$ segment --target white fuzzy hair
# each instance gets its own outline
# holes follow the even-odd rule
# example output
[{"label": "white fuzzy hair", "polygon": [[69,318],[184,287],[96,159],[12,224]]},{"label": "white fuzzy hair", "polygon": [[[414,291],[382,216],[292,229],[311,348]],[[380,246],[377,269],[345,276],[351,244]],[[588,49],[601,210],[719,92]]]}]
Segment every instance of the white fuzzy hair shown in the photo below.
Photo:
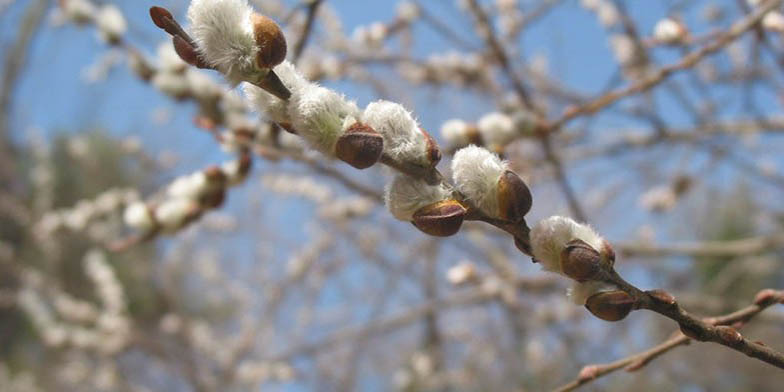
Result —
[{"label": "white fuzzy hair", "polygon": [[442,185],[432,186],[420,180],[410,176],[399,174],[387,186],[385,190],[385,204],[394,217],[400,220],[407,221],[412,220],[413,214],[422,207],[441,201],[449,197],[450,191]]},{"label": "white fuzzy hair", "polygon": [[344,123],[354,123],[360,112],[356,104],[352,101],[346,99],[343,95],[329,89],[313,84],[304,86],[291,96],[288,108],[288,114],[294,127],[299,135],[305,139],[313,148],[330,156],[334,155],[334,151],[337,140],[344,133]]},{"label": "white fuzzy hair", "polygon": [[384,139],[384,152],[397,162],[406,162],[426,166],[430,164],[427,152],[427,142],[415,119],[402,105],[390,101],[379,100],[368,105],[363,113],[362,121],[381,134]]},{"label": "white fuzzy hair", "polygon": [[514,139],[516,132],[514,121],[508,115],[498,112],[493,112],[486,114],[479,119],[477,126],[483,142],[488,145],[504,145]]},{"label": "white fuzzy hair", "polygon": [[256,86],[248,83],[244,87],[244,91],[247,98],[253,103],[254,107],[261,111],[270,120],[277,123],[292,123],[288,110],[289,102],[293,101],[295,97],[301,94],[305,87],[311,84],[297,70],[293,64],[288,61],[284,61],[273,69],[275,73],[292,94],[292,98],[287,102],[275,96]]},{"label": "white fuzzy hair", "polygon": [[465,121],[458,119],[451,119],[444,123],[441,128],[441,136],[448,145],[452,147],[460,147],[468,145],[470,142],[468,132],[469,125]]},{"label": "white fuzzy hair", "polygon": [[192,0],[187,14],[191,25],[190,30],[202,56],[207,63],[213,66],[226,75],[229,80],[235,84],[242,80],[242,76],[255,69],[255,61],[258,50],[255,40],[251,17],[253,10],[246,0]]},{"label": "white fuzzy hair", "polygon": [[99,8],[96,19],[96,25],[98,28],[100,38],[105,41],[111,41],[119,39],[127,30],[127,24],[123,15],[119,8],[112,4],[107,4]]},{"label": "white fuzzy hair", "polygon": [[493,217],[498,217],[497,183],[500,177],[507,169],[507,165],[495,154],[481,147],[471,145],[461,149],[456,152],[452,161],[452,174],[458,190],[484,212]]},{"label": "white fuzzy hair", "polygon": [[618,288],[613,285],[598,281],[589,281],[584,283],[575,282],[572,287],[567,290],[567,295],[576,305],[584,305],[589,297],[600,292],[616,290]]},{"label": "white fuzzy hair", "polygon": [[604,242],[603,238],[596,233],[590,226],[578,223],[567,217],[557,216],[553,216],[546,219],[539,221],[532,229],[530,233],[530,239],[533,255],[545,270],[560,273],[562,272],[560,257],[563,250],[569,242],[576,239],[580,239],[597,251],[601,253]]}]

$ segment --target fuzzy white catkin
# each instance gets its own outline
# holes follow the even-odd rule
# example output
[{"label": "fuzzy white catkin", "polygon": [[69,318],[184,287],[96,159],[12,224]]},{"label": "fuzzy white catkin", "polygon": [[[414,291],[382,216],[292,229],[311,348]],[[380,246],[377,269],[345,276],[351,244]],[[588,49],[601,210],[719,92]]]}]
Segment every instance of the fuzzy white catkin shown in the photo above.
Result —
[{"label": "fuzzy white catkin", "polygon": [[123,15],[117,6],[108,3],[100,8],[97,14],[96,23],[100,36],[104,41],[111,42],[119,40],[126,31],[127,29],[127,24]]},{"label": "fuzzy white catkin", "polygon": [[384,152],[397,162],[406,162],[427,167],[430,163],[427,154],[427,141],[418,124],[411,114],[402,105],[387,101],[381,100],[369,104],[363,113],[362,121],[382,135],[384,139]]},{"label": "fuzzy white catkin", "polygon": [[421,208],[443,200],[449,197],[449,191],[443,185],[432,186],[420,180],[410,176],[400,174],[396,176],[390,184],[388,184],[385,190],[385,204],[394,217],[403,221],[408,221],[412,220],[413,214]]},{"label": "fuzzy white catkin", "polygon": [[140,231],[146,231],[152,229],[155,224],[151,211],[145,203],[141,202],[134,202],[126,207],[123,217],[126,225]]},{"label": "fuzzy white catkin", "polygon": [[477,126],[483,142],[489,146],[502,146],[510,142],[515,138],[516,132],[514,121],[508,115],[498,112],[494,112],[483,115],[479,120]]},{"label": "fuzzy white catkin", "polygon": [[761,22],[762,27],[769,31],[781,33],[784,33],[784,15],[780,12],[774,10],[767,13],[763,18]]},{"label": "fuzzy white catkin", "polygon": [[[269,120],[278,123],[292,123],[288,111],[289,102],[293,101],[291,98],[288,102],[282,100],[254,85],[246,84],[244,90],[246,97],[253,103],[254,107],[261,111]],[[275,73],[292,94],[293,97],[300,95],[305,88],[310,84],[297,70],[292,63],[285,61],[273,69]]]},{"label": "fuzzy white catkin", "polygon": [[95,13],[95,6],[90,0],[67,0],[62,3],[63,10],[67,18],[78,24],[83,24],[89,22],[93,17]]},{"label": "fuzzy white catkin", "polygon": [[469,124],[462,120],[458,119],[451,119],[444,123],[441,128],[441,135],[447,145],[453,148],[461,147],[470,144],[469,131]]},{"label": "fuzzy white catkin", "polygon": [[604,241],[590,226],[576,222],[570,218],[559,216],[552,216],[537,223],[532,229],[530,233],[530,238],[531,246],[534,258],[545,270],[560,273],[562,272],[561,261],[560,262],[561,253],[569,242],[576,239],[582,240],[597,251],[601,251]]},{"label": "fuzzy white catkin", "polygon": [[347,125],[353,124],[360,115],[360,111],[354,102],[346,99],[343,95],[329,89],[313,84],[307,84],[290,97],[290,103],[288,107],[288,113],[292,124],[297,133],[307,141],[315,149],[328,155],[334,155],[335,146],[338,139],[343,133]]},{"label": "fuzzy white catkin", "polygon": [[258,50],[255,40],[251,17],[253,10],[246,0],[192,0],[187,13],[191,26],[192,35],[200,52],[206,61],[227,76],[230,82],[237,84],[242,80],[243,76],[255,69],[255,60]]},{"label": "fuzzy white catkin", "polygon": [[680,42],[684,39],[685,32],[684,28],[680,24],[680,23],[670,18],[666,18],[659,21],[655,26],[653,35],[655,39],[663,43],[670,44],[675,44]]},{"label": "fuzzy white catkin", "polygon": [[192,174],[180,177],[174,180],[167,189],[167,195],[172,198],[183,198],[195,200],[206,193],[207,193],[210,188],[209,180],[207,178],[206,174],[202,172],[197,172]]},{"label": "fuzzy white catkin", "polygon": [[473,145],[461,149],[456,152],[452,161],[452,175],[458,190],[487,214],[494,217],[498,215],[497,184],[500,177],[507,169],[507,165],[495,154],[481,147]]},{"label": "fuzzy white catkin", "polygon": [[184,198],[173,198],[165,201],[159,205],[157,207],[154,212],[155,219],[161,226],[164,232],[173,232],[181,228],[190,214],[198,205],[191,200]]}]

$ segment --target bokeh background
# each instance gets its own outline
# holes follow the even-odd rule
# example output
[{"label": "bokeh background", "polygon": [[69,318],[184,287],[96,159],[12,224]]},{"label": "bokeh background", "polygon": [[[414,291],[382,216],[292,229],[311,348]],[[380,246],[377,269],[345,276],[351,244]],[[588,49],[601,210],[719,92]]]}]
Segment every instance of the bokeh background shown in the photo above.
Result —
[{"label": "bokeh background", "polygon": [[[149,6],[164,5],[183,23],[188,1],[93,1],[96,6],[115,5],[128,23],[120,46],[101,39],[94,22],[76,23],[60,9],[68,0],[0,0],[0,184],[0,390],[146,391],[305,390],[551,390],[574,379],[584,365],[624,358],[662,342],[676,330],[673,323],[639,311],[620,323],[601,322],[565,297],[568,281],[546,273],[515,249],[508,236],[484,224],[468,224],[456,237],[429,238],[408,223],[393,220],[380,198],[390,174],[376,167],[362,172],[312,153],[273,147],[276,153],[256,156],[248,181],[230,191],[224,204],[174,235],[157,237],[117,252],[106,245],[133,234],[122,224],[122,207],[134,200],[151,198],[175,178],[234,158],[198,120],[200,106],[191,99],[173,99],[127,67],[131,47],[154,64],[169,38],[149,21]],[[782,193],[784,189],[780,141],[784,31],[760,27],[650,90],[568,123],[552,142],[587,221],[617,247],[619,272],[640,287],[667,289],[696,314],[721,315],[748,304],[759,289],[782,286]],[[327,0],[319,4],[314,26],[298,65],[309,76],[357,101],[360,107],[380,98],[403,103],[443,146],[443,171],[448,172],[449,144],[439,131],[450,118],[475,123],[486,113],[517,111],[512,86],[481,36],[466,1],[392,1]],[[558,118],[566,108],[638,80],[641,72],[674,63],[753,10],[745,1],[641,1],[504,0],[480,1],[510,56],[513,68],[551,119]],[[780,371],[716,345],[693,343],[662,356],[636,372],[617,372],[583,387],[588,390],[774,391],[782,383]],[[563,189],[535,134],[522,134],[499,149],[531,187],[535,199],[528,223],[553,215],[573,215]],[[291,44],[301,34],[311,2],[259,0],[250,2],[282,24]],[[784,349],[784,312],[772,308],[744,328],[745,335]],[[656,23],[668,16],[683,23],[694,39],[681,45],[658,45],[651,39]],[[761,246],[700,253],[706,245],[735,245],[742,240],[763,241]],[[476,276],[464,283],[454,275],[468,266]],[[217,74],[204,71],[223,91],[232,89]],[[260,127],[264,119],[250,111],[246,120]],[[632,49],[618,42],[632,36]]]}]

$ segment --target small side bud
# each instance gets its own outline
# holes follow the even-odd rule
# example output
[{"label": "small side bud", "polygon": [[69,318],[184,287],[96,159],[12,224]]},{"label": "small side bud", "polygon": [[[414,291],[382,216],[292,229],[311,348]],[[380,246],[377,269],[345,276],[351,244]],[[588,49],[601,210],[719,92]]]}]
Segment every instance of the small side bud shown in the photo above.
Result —
[{"label": "small side bud", "polygon": [[772,289],[765,289],[756,294],[754,300],[754,304],[758,306],[769,306],[778,302],[782,302],[784,299],[780,292]]},{"label": "small side bud", "polygon": [[157,6],[152,6],[149,10],[150,15],[153,22],[156,26],[160,28],[165,30],[173,35],[175,34],[167,30],[174,18],[172,14],[165,8]]},{"label": "small side bud", "polygon": [[587,299],[585,306],[593,315],[603,320],[613,322],[622,320],[630,313],[634,306],[634,300],[628,293],[618,290],[597,293]]},{"label": "small side bud", "polygon": [[335,146],[335,153],[336,157],[354,167],[361,170],[372,166],[380,159],[383,152],[383,137],[368,125],[357,122],[350,126],[338,140]]},{"label": "small side bud", "polygon": [[462,224],[467,211],[457,200],[445,200],[421,208],[414,213],[412,223],[420,230],[430,235],[441,237],[446,237],[456,234],[459,230]]},{"label": "small side bud", "polygon": [[743,340],[743,336],[735,329],[731,327],[727,326],[717,326],[716,331],[720,339],[726,343],[730,345],[735,345],[741,343]]},{"label": "small side bud", "polygon": [[600,271],[601,254],[585,242],[579,239],[575,239],[567,243],[561,254],[561,266],[563,274],[579,282],[583,282],[595,279]]},{"label": "small side bud", "polygon": [[670,306],[675,305],[676,301],[675,297],[668,293],[663,290],[657,289],[655,290],[646,291],[646,295],[647,294],[656,301],[663,304]]},{"label": "small side bud", "polygon": [[199,55],[196,48],[194,46],[179,35],[176,35],[172,38],[175,51],[180,58],[187,63],[198,68],[205,69],[211,69],[212,67],[205,63],[203,59]]},{"label": "small side bud", "polygon": [[428,132],[421,128],[420,129],[421,133],[425,136],[427,157],[431,165],[431,167],[435,167],[440,161],[442,157],[438,144],[436,142]]},{"label": "small side bud", "polygon": [[499,210],[499,218],[516,223],[522,221],[524,217],[530,210],[532,206],[532,196],[528,187],[522,179],[512,171],[506,170],[500,177],[497,184],[497,194]]},{"label": "small side bud", "polygon": [[270,18],[260,14],[254,13],[251,17],[254,34],[254,38],[259,49],[256,60],[257,65],[261,68],[269,69],[281,63],[285,60],[287,52],[287,43],[284,35],[277,23]]}]

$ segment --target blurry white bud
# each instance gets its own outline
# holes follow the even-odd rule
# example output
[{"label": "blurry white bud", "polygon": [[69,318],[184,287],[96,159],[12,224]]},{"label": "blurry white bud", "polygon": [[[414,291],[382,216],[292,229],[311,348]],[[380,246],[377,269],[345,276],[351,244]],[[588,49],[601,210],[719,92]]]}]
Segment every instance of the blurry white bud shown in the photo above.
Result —
[{"label": "blurry white bud", "polygon": [[161,71],[177,73],[184,71],[188,65],[177,54],[173,45],[170,41],[165,41],[160,44],[157,49],[157,55]]},{"label": "blurry white bud", "polygon": [[359,110],[354,102],[347,100],[344,96],[326,88],[313,84],[308,84],[291,95],[288,113],[291,120],[291,124],[300,136],[306,140],[313,148],[332,157],[335,152],[335,145],[339,137],[345,132],[346,126],[354,123],[359,115]]},{"label": "blurry white bud", "polygon": [[659,21],[655,26],[653,36],[655,40],[661,43],[672,45],[683,43],[687,37],[688,33],[685,27],[679,22],[671,18],[666,18]]},{"label": "blurry white bud", "polygon": [[636,58],[636,48],[633,40],[628,36],[624,34],[615,34],[610,37],[610,45],[617,61],[622,65],[628,65],[634,62]]},{"label": "blurry white bud", "polygon": [[236,185],[244,181],[249,171],[251,163],[250,157],[244,154],[241,158],[224,163],[220,168],[230,185]]},{"label": "blurry white bud", "polygon": [[405,22],[410,23],[416,19],[420,16],[420,10],[418,5],[410,1],[406,0],[400,2],[397,7],[397,15],[400,20]]},{"label": "blurry white bud", "polygon": [[152,85],[162,92],[176,99],[181,99],[189,95],[190,91],[188,80],[181,74],[166,72],[157,72],[152,79]]},{"label": "blurry white bud", "polygon": [[449,197],[449,191],[441,185],[432,186],[422,181],[410,176],[400,174],[396,176],[390,184],[386,187],[385,198],[385,202],[388,209],[396,219],[407,221],[411,221],[415,212],[424,207],[443,200]]},{"label": "blurry white bud", "polygon": [[180,177],[174,180],[167,189],[167,195],[172,198],[186,198],[195,200],[208,192],[210,185],[205,173],[201,171],[192,174]]},{"label": "blurry white bud", "polygon": [[639,205],[648,210],[656,212],[663,212],[672,209],[676,204],[678,200],[678,197],[672,187],[668,185],[663,185],[652,188],[640,196]]},{"label": "blurry white bud", "polygon": [[596,11],[600,5],[602,1],[603,0],[580,0],[580,4],[582,7],[592,11]]},{"label": "blurry white bud", "polygon": [[507,165],[495,154],[481,147],[472,145],[456,151],[452,161],[452,172],[456,187],[467,199],[473,201],[484,213],[497,218],[499,209],[497,185],[500,178],[507,171]]},{"label": "blurry white bud", "polygon": [[246,0],[192,0],[187,13],[191,25],[190,29],[199,51],[207,63],[215,67],[229,78],[232,82],[237,83],[242,80],[242,75],[255,69],[255,62],[258,50],[255,40],[252,19],[253,11]]},{"label": "blurry white bud", "polygon": [[[291,99],[287,102],[280,99],[260,88],[254,85],[246,84],[244,87],[245,94],[258,110],[266,116],[271,121],[281,124],[291,123],[292,121],[289,116],[288,109],[289,103]],[[273,69],[275,73],[292,94],[292,97],[299,95],[305,87],[311,85],[297,70],[291,62],[285,61]]]},{"label": "blurry white bud", "polygon": [[127,29],[127,24],[123,15],[117,6],[110,4],[106,4],[100,8],[96,16],[96,23],[101,39],[109,43],[116,43],[120,40]]},{"label": "blurry white bud", "polygon": [[159,324],[161,331],[167,334],[173,334],[177,333],[181,330],[182,326],[182,319],[177,315],[172,313],[168,313],[162,317]]},{"label": "blurry white bud", "polygon": [[483,142],[488,146],[495,148],[499,148],[507,144],[515,138],[516,134],[515,124],[508,115],[498,112],[493,112],[484,115],[479,120],[477,126]]},{"label": "blurry white bud", "polygon": [[390,156],[394,161],[411,163],[426,167],[432,163],[428,154],[428,140],[413,117],[401,104],[381,100],[368,104],[362,116],[363,122],[382,135],[384,139],[384,152]]},{"label": "blurry white bud", "polygon": [[95,13],[95,6],[90,0],[64,0],[61,4],[65,15],[67,18],[77,24],[83,24],[91,21]]},{"label": "blurry white bud", "polygon": [[153,228],[155,224],[152,213],[149,208],[144,202],[139,201],[131,204],[126,207],[123,218],[126,225],[140,231],[147,231]]},{"label": "blurry white bud", "polygon": [[767,13],[763,18],[761,22],[763,28],[769,31],[781,33],[784,33],[784,16],[781,12],[773,10]]},{"label": "blurry white bud", "polygon": [[600,3],[596,11],[599,20],[602,25],[606,27],[611,27],[616,24],[620,21],[620,16],[617,9],[613,3],[609,1],[604,2]]},{"label": "blurry white bud", "polygon": [[156,207],[154,213],[155,220],[159,223],[165,232],[173,232],[181,228],[198,208],[198,204],[191,200],[183,198],[176,198],[165,201]]},{"label": "blurry white bud", "polygon": [[198,70],[192,68],[188,68],[185,73],[185,78],[188,84],[190,92],[197,98],[201,100],[210,100],[218,98],[221,95],[222,91],[221,87],[217,84],[208,76],[204,73]]},{"label": "blurry white bud", "polygon": [[[606,244],[603,238],[596,233],[590,226],[578,223],[568,217],[553,216],[538,222],[530,231],[530,243],[534,259],[540,264],[544,270],[564,274],[564,267],[561,260],[565,250],[577,241],[580,241],[594,251],[605,253],[611,250],[609,249],[605,252]],[[614,261],[614,255],[607,254],[607,257]]]},{"label": "blurry white bud", "polygon": [[448,146],[452,148],[457,148],[466,146],[471,143],[471,135],[470,137],[471,126],[463,120],[457,119],[451,119],[444,123],[441,128],[441,133],[442,137]]},{"label": "blurry white bud", "polygon": [[447,272],[447,280],[453,285],[461,285],[467,283],[476,279],[478,275],[476,268],[472,262],[464,261],[450,268]]}]

